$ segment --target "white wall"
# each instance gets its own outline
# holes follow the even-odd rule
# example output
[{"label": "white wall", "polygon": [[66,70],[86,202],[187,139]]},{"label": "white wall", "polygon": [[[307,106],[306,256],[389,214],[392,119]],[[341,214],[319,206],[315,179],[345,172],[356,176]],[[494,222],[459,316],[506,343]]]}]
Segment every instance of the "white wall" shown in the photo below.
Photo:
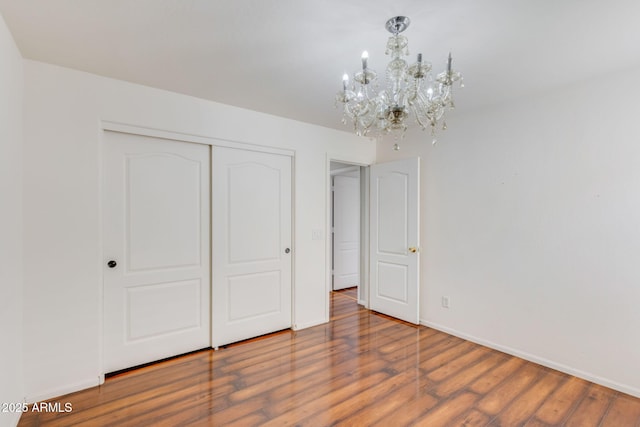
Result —
[{"label": "white wall", "polygon": [[[640,327],[640,127],[638,123],[638,98],[640,94],[639,67],[592,81],[460,116],[454,112],[448,122],[449,128],[432,148],[427,134],[421,134],[422,141],[405,142],[399,152],[391,151],[392,140],[378,147],[378,161],[418,155],[422,157],[422,223],[421,322],[635,395],[640,397],[640,341],[637,334]],[[451,309],[441,308],[441,296],[451,297]]]},{"label": "white wall", "polygon": [[326,321],[326,249],[324,240],[312,240],[312,229],[326,230],[327,152],[338,153],[340,157],[358,163],[371,163],[375,158],[375,144],[349,134],[189,97],[31,61],[25,61],[25,175],[24,179],[25,241],[25,382],[28,400],[35,400],[98,384],[101,357],[100,302],[102,267],[100,236],[101,119],[169,131],[295,150],[295,223],[294,322],[299,329]]},{"label": "white wall", "polygon": [[[0,403],[21,403],[24,397],[22,361],[22,329],[23,281],[22,270],[23,266],[22,247],[22,115],[23,93],[23,63],[22,58],[1,15],[0,17],[0,252]],[[16,425],[20,413],[0,413],[0,426]]]}]

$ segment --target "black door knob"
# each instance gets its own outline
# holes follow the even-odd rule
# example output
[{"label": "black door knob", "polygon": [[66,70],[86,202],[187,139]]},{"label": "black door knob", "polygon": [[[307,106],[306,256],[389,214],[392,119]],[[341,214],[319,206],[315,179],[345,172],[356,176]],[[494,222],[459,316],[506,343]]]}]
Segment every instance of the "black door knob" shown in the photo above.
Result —
[{"label": "black door knob", "polygon": [[290,253],[290,248],[286,248],[285,251],[286,254]]},{"label": "black door knob", "polygon": [[109,268],[115,268],[117,266],[117,262],[114,260],[109,260],[107,264]]}]

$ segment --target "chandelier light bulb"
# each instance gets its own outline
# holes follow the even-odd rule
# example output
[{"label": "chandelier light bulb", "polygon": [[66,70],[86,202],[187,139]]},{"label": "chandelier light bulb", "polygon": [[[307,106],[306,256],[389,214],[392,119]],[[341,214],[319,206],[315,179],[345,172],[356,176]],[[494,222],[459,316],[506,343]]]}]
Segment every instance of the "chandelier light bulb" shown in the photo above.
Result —
[{"label": "chandelier light bulb", "polygon": [[362,60],[362,69],[365,70],[367,69],[367,65],[368,55],[369,57],[367,50],[363,51],[361,58]]},{"label": "chandelier light bulb", "polygon": [[[422,53],[417,54],[416,62],[412,64],[403,58],[409,55],[408,40],[402,33],[409,27],[410,19],[403,16],[397,16],[388,20],[385,27],[391,34],[386,45],[386,54],[391,58],[380,80],[375,70],[368,68],[368,51],[363,51],[361,58],[363,68],[352,75],[351,80],[348,74],[343,75],[343,90],[336,95],[336,106],[343,105],[343,123],[351,122],[356,135],[367,135],[374,132],[380,137],[393,132],[397,138],[403,136],[410,125],[417,124],[423,130],[429,128],[435,142],[436,129],[446,130],[444,122],[447,111],[454,109],[453,91],[454,83],[462,88],[462,75],[452,68],[452,55],[449,51],[445,70],[434,77],[431,73],[432,65],[423,59]],[[351,81],[351,91],[347,90]]]}]

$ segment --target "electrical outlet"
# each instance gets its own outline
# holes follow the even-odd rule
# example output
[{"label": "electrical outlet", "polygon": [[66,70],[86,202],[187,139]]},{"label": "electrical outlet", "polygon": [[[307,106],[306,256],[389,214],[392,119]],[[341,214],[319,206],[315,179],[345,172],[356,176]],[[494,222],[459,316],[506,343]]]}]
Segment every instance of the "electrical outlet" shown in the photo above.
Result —
[{"label": "electrical outlet", "polygon": [[441,304],[443,308],[450,308],[450,300],[449,296],[443,296],[441,300]]}]

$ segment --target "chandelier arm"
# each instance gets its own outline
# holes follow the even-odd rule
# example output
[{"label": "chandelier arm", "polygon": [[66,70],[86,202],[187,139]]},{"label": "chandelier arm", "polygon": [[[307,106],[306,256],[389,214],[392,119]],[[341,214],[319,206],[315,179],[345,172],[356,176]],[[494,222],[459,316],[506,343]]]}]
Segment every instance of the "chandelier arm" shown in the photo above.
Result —
[{"label": "chandelier arm", "polygon": [[375,113],[375,108],[374,111],[370,116],[370,118],[367,122],[366,117],[363,116],[362,119],[363,126],[368,130],[370,129],[375,121],[376,118]]},{"label": "chandelier arm", "polygon": [[417,104],[415,109],[415,113],[416,119],[419,124],[424,131],[429,125],[430,127],[432,123],[426,124],[423,117],[431,122],[432,121],[430,117],[431,103],[427,98],[426,100],[422,93],[417,93],[415,104]]},{"label": "chandelier arm", "polygon": [[422,119],[416,108],[414,106],[414,113],[416,120],[423,130],[427,129],[425,123],[423,123]]}]

